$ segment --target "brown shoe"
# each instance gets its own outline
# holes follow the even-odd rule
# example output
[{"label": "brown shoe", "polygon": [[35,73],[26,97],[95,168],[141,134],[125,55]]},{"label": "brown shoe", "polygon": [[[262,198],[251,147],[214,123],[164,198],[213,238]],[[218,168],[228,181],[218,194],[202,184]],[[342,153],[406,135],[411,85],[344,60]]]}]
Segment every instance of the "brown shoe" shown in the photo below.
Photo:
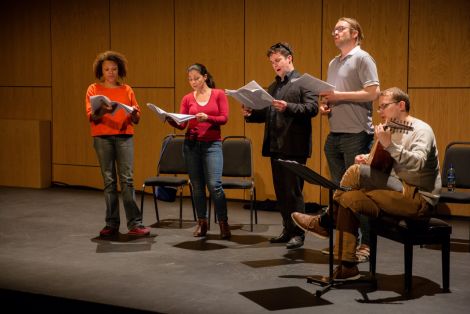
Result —
[{"label": "brown shoe", "polygon": [[337,281],[343,281],[356,280],[360,278],[361,276],[360,274],[357,266],[347,267],[344,265],[338,265],[335,269],[333,273],[333,279]]},{"label": "brown shoe", "polygon": [[220,235],[221,239],[229,239],[231,236],[230,226],[228,225],[227,221],[219,221],[220,231]]},{"label": "brown shoe", "polygon": [[196,237],[202,237],[206,236],[208,227],[208,223],[207,219],[203,219],[205,218],[201,219],[198,219],[198,223],[196,229],[193,233],[193,236]]},{"label": "brown shoe", "polygon": [[320,215],[313,216],[297,212],[291,213],[291,217],[295,224],[304,231],[313,233],[316,236],[322,239],[327,239],[329,236],[328,230],[320,225]]}]

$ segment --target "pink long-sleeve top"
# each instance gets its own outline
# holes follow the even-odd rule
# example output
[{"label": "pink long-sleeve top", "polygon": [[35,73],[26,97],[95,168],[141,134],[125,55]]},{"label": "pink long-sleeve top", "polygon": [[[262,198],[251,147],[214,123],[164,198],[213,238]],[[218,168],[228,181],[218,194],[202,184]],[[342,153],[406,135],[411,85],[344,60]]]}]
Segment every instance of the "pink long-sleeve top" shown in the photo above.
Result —
[{"label": "pink long-sleeve top", "polygon": [[171,121],[169,121],[171,125],[181,130],[188,127],[186,134],[187,138],[205,142],[221,140],[221,130],[220,126],[226,124],[228,120],[228,115],[229,109],[227,97],[222,89],[212,89],[210,97],[207,104],[201,106],[196,100],[193,92],[189,93],[183,97],[180,107],[180,113],[195,115],[200,112],[205,113],[209,118],[203,122],[198,122],[195,118],[179,125]]}]

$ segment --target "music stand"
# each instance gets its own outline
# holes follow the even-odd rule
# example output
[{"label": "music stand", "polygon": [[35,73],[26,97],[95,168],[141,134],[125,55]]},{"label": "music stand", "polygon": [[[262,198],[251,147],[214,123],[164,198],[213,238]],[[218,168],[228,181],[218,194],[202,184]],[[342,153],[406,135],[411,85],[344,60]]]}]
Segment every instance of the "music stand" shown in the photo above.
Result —
[{"label": "music stand", "polygon": [[[323,187],[328,189],[329,195],[329,199],[328,214],[330,218],[328,223],[329,241],[329,276],[328,280],[322,280],[311,277],[307,277],[307,283],[313,283],[318,284],[323,287],[315,292],[317,297],[318,297],[330,290],[332,287],[336,287],[344,284],[359,283],[363,283],[364,281],[357,280],[351,281],[337,281],[333,279],[333,267],[334,263],[333,244],[333,194],[334,190],[340,190],[347,191],[351,188],[341,186],[325,178],[306,166],[297,162],[288,160],[277,159],[276,161],[292,171],[301,178],[309,183]],[[369,279],[366,283],[371,283]]]}]

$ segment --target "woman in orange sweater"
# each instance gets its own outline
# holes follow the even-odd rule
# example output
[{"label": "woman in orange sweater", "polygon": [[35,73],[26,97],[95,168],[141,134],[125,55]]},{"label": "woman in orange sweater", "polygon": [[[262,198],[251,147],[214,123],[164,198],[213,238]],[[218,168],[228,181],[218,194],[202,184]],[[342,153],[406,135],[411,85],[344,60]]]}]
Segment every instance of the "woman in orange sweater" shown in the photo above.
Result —
[{"label": "woman in orange sweater", "polygon": [[[88,87],[86,95],[86,111],[91,127],[91,134],[103,177],[106,208],[106,225],[100,232],[100,236],[105,237],[113,236],[118,234],[120,224],[119,205],[119,198],[117,190],[117,169],[121,190],[121,194],[127,218],[128,235],[143,236],[150,234],[150,229],[143,226],[142,221],[142,215],[135,201],[135,191],[133,183],[133,162],[134,158],[133,137],[134,131],[133,124],[138,124],[141,113],[133,91],[129,85],[122,83],[122,79],[127,75],[127,60],[122,54],[112,51],[107,51],[98,55],[93,64],[94,73],[99,82],[93,83]],[[90,96],[103,95],[114,101],[132,107],[133,111],[129,113],[122,108],[102,102],[98,109],[93,110],[91,105]]]}]

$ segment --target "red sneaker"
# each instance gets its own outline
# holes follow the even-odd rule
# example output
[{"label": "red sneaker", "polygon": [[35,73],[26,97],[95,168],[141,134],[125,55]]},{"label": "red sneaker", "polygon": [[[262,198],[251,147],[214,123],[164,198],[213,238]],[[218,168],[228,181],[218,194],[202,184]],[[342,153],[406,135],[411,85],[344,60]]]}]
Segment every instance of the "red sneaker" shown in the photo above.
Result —
[{"label": "red sneaker", "polygon": [[103,237],[110,237],[115,235],[118,234],[118,228],[114,228],[109,226],[105,226],[100,232],[100,236]]},{"label": "red sneaker", "polygon": [[142,226],[135,227],[137,228],[131,229],[128,233],[128,235],[139,236],[146,236],[150,234],[150,228],[145,227],[141,225]]}]

